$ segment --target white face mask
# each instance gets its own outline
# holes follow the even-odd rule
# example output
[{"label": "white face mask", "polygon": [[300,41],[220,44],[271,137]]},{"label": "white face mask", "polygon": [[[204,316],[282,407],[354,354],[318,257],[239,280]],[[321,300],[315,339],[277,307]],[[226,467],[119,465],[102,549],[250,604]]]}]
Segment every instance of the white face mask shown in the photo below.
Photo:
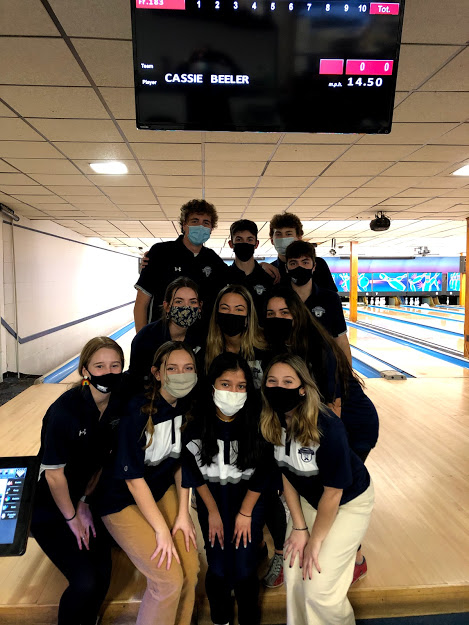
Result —
[{"label": "white face mask", "polygon": [[190,393],[190,392],[195,386],[197,382],[197,374],[194,372],[189,372],[185,373],[168,375],[162,387],[173,397],[177,399],[184,397]]},{"label": "white face mask", "polygon": [[234,415],[242,409],[247,399],[247,393],[236,392],[216,389],[214,389],[214,396],[213,394],[214,403],[225,416],[230,417]]}]

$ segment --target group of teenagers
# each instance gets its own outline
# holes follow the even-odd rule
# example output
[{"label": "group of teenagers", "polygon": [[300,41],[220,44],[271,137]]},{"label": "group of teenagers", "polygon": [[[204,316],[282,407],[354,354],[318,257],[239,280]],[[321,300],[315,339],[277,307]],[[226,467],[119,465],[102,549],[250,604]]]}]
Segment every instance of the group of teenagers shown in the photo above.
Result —
[{"label": "group of teenagers", "polygon": [[239,625],[260,625],[258,567],[269,553],[263,536],[268,529],[275,546],[263,584],[274,588],[286,583],[287,625],[350,625],[356,622],[346,591],[367,572],[361,546],[374,504],[373,486],[364,462],[378,439],[378,415],[353,369],[341,304],[326,263],[315,255],[314,245],[302,240],[303,231],[299,217],[286,213],[272,217],[269,234],[280,257],[271,266],[254,261],[258,233],[256,223],[242,218],[230,227],[230,243],[236,258],[229,268],[205,243],[218,222],[215,207],[204,200],[192,200],[181,208],[181,235],[177,240],[154,245],[148,253],[138,281],[134,313],[136,329],[127,372],[121,347],[109,337],[92,338],[83,348],[77,369],[83,381],[61,395],[49,408],[42,423],[40,458],[41,466],[31,530],[39,545],[70,582],[59,603],[58,625],[95,625],[111,580],[111,544],[117,543],[148,581],[136,621],[138,625],[191,625],[199,567],[197,534],[193,519],[197,516],[208,566],[204,584],[214,625],[233,623],[233,594],[237,602]]}]

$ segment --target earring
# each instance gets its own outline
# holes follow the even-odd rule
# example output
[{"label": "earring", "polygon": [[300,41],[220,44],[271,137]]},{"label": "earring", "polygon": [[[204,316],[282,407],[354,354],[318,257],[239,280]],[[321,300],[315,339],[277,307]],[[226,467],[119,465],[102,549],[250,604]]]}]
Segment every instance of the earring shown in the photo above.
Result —
[{"label": "earring", "polygon": [[90,384],[87,376],[85,376],[82,380],[81,385],[82,387],[89,386]]}]

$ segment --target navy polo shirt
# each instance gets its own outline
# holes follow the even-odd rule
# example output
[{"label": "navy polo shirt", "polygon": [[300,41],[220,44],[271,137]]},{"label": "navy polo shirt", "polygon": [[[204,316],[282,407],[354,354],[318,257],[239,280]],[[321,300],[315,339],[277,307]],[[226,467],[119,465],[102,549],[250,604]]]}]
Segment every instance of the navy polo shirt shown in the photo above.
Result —
[{"label": "navy polo shirt", "polygon": [[[338,291],[337,287],[332,276],[331,272],[327,263],[323,258],[316,256],[316,267],[313,276],[313,280],[317,286],[336,292]],[[290,285],[290,281],[286,272],[286,263],[282,261],[278,258],[277,260],[272,262],[271,264],[279,269],[283,284]]]},{"label": "navy polo shirt", "polygon": [[249,274],[247,274],[236,266],[235,262],[228,268],[227,277],[229,284],[238,284],[246,287],[249,291],[253,298],[258,318],[262,319],[264,315],[264,309],[267,297],[267,293],[273,284],[273,278],[264,271],[259,263],[255,260],[255,266],[253,271]]},{"label": "navy polo shirt", "polygon": [[150,445],[145,447],[151,439],[144,429],[149,417],[141,411],[142,407],[150,402],[142,393],[129,402],[126,412],[119,425],[118,444],[111,463],[104,468],[98,487],[98,506],[101,516],[118,512],[135,502],[124,480],[144,478],[156,502],[160,500],[174,481],[174,474],[178,467],[181,450],[181,426],[184,420],[187,403],[180,399],[174,408],[162,398],[155,404],[156,412],[152,417],[154,430]]},{"label": "navy polo shirt", "polygon": [[219,256],[212,250],[203,246],[197,256],[183,244],[183,234],[174,241],[164,242],[156,244],[149,250],[148,255],[149,261],[147,266],[143,268],[135,287],[153,299],[148,319],[149,322],[156,321],[160,316],[159,308],[162,304],[167,286],[178,277],[185,276],[195,281],[200,289],[200,297],[205,303],[203,310],[211,311],[211,307],[219,290],[226,282],[226,274],[227,266]]},{"label": "navy polo shirt", "polygon": [[[145,326],[135,335],[132,341],[130,357],[129,372],[136,389],[141,390],[143,385],[147,382],[151,374],[151,368],[154,356],[159,347],[168,341],[172,340],[170,335],[168,323],[160,319]],[[197,322],[187,329],[185,340],[192,348],[195,354],[198,353],[207,340],[201,322]]]},{"label": "navy polo shirt", "polygon": [[318,287],[315,283],[313,278],[312,286],[312,290],[311,294],[304,303],[315,319],[335,338],[347,332],[347,328],[343,312],[342,304],[340,298],[337,293]]},{"label": "navy polo shirt", "polygon": [[350,447],[355,451],[359,452],[368,451],[376,445],[378,439],[379,429],[379,421],[378,414],[374,405],[370,398],[366,395],[358,381],[354,377],[350,377],[348,384],[347,393],[342,399],[341,417],[347,431]]},{"label": "navy polo shirt", "polygon": [[41,446],[38,456],[41,462],[41,474],[36,495],[36,505],[49,507],[58,511],[45,478],[44,470],[63,467],[72,502],[76,505],[80,497],[84,495],[87,484],[93,475],[107,462],[112,450],[115,445],[120,415],[121,402],[118,394],[113,392],[110,397],[108,406],[101,417],[89,387],[76,386],[62,394],[49,408],[43,420],[41,435]]},{"label": "navy polo shirt", "polygon": [[327,410],[318,414],[318,428],[321,433],[320,443],[303,446],[295,440],[286,440],[286,430],[282,427],[282,446],[274,446],[274,455],[279,468],[299,494],[303,497],[316,509],[325,487],[330,487],[343,490],[340,505],[348,503],[364,492],[370,484],[370,477],[363,463],[357,455],[350,450],[345,427],[340,418],[331,411]]}]

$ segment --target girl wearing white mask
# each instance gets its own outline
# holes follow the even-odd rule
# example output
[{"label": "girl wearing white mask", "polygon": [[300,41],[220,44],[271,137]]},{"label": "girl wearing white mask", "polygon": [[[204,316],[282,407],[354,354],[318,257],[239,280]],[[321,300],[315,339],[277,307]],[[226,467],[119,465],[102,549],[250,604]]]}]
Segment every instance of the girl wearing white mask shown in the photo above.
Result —
[{"label": "girl wearing white mask", "polygon": [[213,360],[194,412],[194,420],[189,423],[183,434],[183,487],[196,489],[198,517],[205,543],[208,565],[206,577],[206,591],[210,606],[212,623],[219,625],[231,623],[233,612],[231,593],[233,588],[238,605],[238,618],[240,625],[258,625],[260,618],[258,603],[259,583],[257,576],[257,548],[262,539],[264,516],[262,492],[267,488],[273,462],[269,457],[269,449],[262,440],[259,429],[259,407],[248,363],[235,353],[222,353]]},{"label": "girl wearing white mask", "polygon": [[147,586],[137,618],[137,625],[190,625],[193,610],[199,565],[194,527],[189,514],[189,491],[181,486],[181,469],[179,460],[181,452],[181,429],[189,403],[184,399],[196,385],[197,379],[195,359],[192,349],[185,342],[169,341],[162,345],[155,354],[151,368],[152,384],[148,392],[132,399],[128,407],[128,416],[121,419],[117,452],[111,467],[105,469],[100,484],[100,507],[104,523],[111,534],[135,565],[147,578]]}]

